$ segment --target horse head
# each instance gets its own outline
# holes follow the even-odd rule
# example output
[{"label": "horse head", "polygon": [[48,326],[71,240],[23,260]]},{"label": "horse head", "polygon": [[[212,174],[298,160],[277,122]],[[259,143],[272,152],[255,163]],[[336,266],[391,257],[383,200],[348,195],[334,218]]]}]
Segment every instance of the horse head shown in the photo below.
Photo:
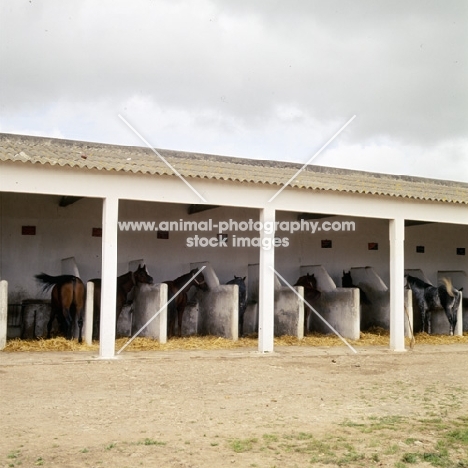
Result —
[{"label": "horse head", "polygon": [[307,274],[299,278],[296,282],[294,286],[302,286],[306,289],[313,290],[317,289],[317,281],[314,274],[307,273]]},{"label": "horse head", "polygon": [[306,283],[306,287],[312,289],[316,289],[317,287],[317,281],[314,274],[311,274],[307,273]]},{"label": "horse head", "polygon": [[145,264],[141,265],[140,264],[138,268],[134,273],[133,271],[133,276],[136,283],[153,284],[153,278],[149,275]]},{"label": "horse head", "polygon": [[343,270],[342,283],[342,287],[351,287],[353,286],[353,282],[350,271],[346,272],[347,271]]},{"label": "horse head", "polygon": [[203,291],[208,291],[209,287],[205,280],[203,273],[198,269],[192,269],[190,273],[193,277],[192,284]]},{"label": "horse head", "polygon": [[243,296],[245,301],[246,289],[245,281],[246,277],[242,277],[234,275],[234,279],[226,283],[226,284],[231,285],[237,285],[239,289],[239,293],[240,297]]}]

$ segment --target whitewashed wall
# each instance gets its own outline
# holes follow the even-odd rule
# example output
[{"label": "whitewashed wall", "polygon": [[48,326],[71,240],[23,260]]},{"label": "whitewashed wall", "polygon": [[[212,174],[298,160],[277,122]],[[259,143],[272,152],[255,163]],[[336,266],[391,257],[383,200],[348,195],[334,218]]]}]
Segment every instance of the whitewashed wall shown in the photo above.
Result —
[{"label": "whitewashed wall", "polygon": [[[434,285],[438,284],[437,270],[464,270],[468,275],[468,227],[460,225],[435,223],[429,224],[406,227],[405,254],[405,264],[406,268],[417,269],[421,269]],[[464,247],[466,250],[466,255],[457,255],[457,247]],[[425,253],[416,253],[416,246],[425,246]]]},{"label": "whitewashed wall", "polygon": [[[100,269],[101,253],[101,238],[91,236],[92,227],[101,227],[102,201],[95,199],[83,199],[78,203],[63,208],[58,206],[59,196],[4,193],[0,193],[1,218],[0,243],[0,276],[9,281],[9,303],[15,303],[22,299],[43,297],[34,278],[35,274],[42,272],[52,275],[61,275],[61,259],[75,256],[81,276],[86,279],[96,276]],[[36,226],[36,235],[21,235],[21,226]]]},{"label": "whitewashed wall", "polygon": [[[101,237],[91,237],[92,227],[102,227],[102,200],[95,198],[85,198],[67,207],[58,207],[59,197],[50,195],[0,193],[0,277],[9,281],[10,302],[32,297],[42,297],[33,275],[42,271],[54,275],[61,273],[61,259],[74,255],[83,280],[101,276]],[[341,285],[342,270],[362,266],[372,266],[387,285],[389,281],[389,242],[388,220],[338,216],[316,220],[317,222],[351,220],[355,222],[356,230],[352,232],[277,233],[278,237],[289,237],[289,247],[276,248],[276,268],[288,281],[293,282],[298,278],[300,265],[324,265],[337,285]],[[130,260],[143,258],[156,282],[174,278],[189,271],[190,263],[209,261],[223,284],[236,275],[247,276],[247,265],[259,262],[259,251],[255,248],[196,248],[187,246],[187,238],[196,234],[188,232],[170,233],[168,240],[158,239],[155,232],[119,232],[118,274],[126,273]],[[410,268],[421,268],[433,283],[437,283],[437,270],[468,270],[467,256],[456,255],[456,247],[467,247],[468,225],[434,224],[406,227],[405,254],[405,267]],[[163,221],[180,220],[199,221],[211,219],[216,223],[232,218],[238,221],[258,220],[258,210],[250,208],[222,207],[192,215],[187,215],[187,205],[166,203],[141,202],[121,200],[118,219],[129,221]],[[278,211],[276,220],[297,221],[297,213]],[[24,225],[36,225],[36,236],[23,236],[20,229]],[[325,239],[332,240],[332,249],[321,249],[321,241]],[[240,236],[256,236],[258,233],[228,233],[230,246],[233,234]],[[379,250],[368,250],[368,242],[378,242]],[[425,254],[416,253],[416,245],[425,245]],[[197,232],[202,236],[215,236],[216,232]]]},{"label": "whitewashed wall", "polygon": [[[247,264],[259,262],[258,250],[254,248],[249,249],[231,248],[232,238],[229,232],[228,247],[189,247],[186,240],[196,234],[203,237],[216,237],[218,231],[206,232],[169,232],[169,239],[158,239],[155,232],[125,232],[119,231],[119,263],[135,258],[144,258],[156,282],[172,279],[190,271],[190,263],[209,261],[214,268],[221,284],[233,279],[234,275],[241,276],[247,276]],[[245,208],[222,207],[191,215],[187,214],[188,205],[127,201],[120,201],[119,220],[167,221],[176,221],[180,220],[197,222],[212,219],[214,225],[230,218],[240,221],[252,219],[258,220],[258,210]]]}]

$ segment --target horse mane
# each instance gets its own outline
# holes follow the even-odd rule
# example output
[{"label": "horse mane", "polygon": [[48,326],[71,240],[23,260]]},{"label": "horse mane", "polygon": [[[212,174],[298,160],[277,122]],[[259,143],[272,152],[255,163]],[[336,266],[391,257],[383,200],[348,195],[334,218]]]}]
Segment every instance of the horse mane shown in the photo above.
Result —
[{"label": "horse mane", "polygon": [[194,273],[192,273],[193,270],[189,272],[176,278],[177,279],[172,280],[172,282],[178,285],[180,284],[183,285],[188,279],[188,278],[192,277]]},{"label": "horse mane", "polygon": [[305,287],[316,288],[317,279],[316,279],[314,274],[311,274],[307,273],[306,275],[300,276],[294,285],[295,286],[301,286]]},{"label": "horse mane", "polygon": [[117,282],[118,284],[127,280],[129,276],[133,275],[133,273],[132,271],[128,271],[128,272],[121,275],[117,277]]},{"label": "horse mane", "polygon": [[177,288],[181,288],[188,280],[189,278],[194,277],[196,280],[196,276],[200,269],[196,268],[194,269],[193,269],[189,272],[176,278],[176,279],[169,281],[165,281],[165,283],[173,283]]}]

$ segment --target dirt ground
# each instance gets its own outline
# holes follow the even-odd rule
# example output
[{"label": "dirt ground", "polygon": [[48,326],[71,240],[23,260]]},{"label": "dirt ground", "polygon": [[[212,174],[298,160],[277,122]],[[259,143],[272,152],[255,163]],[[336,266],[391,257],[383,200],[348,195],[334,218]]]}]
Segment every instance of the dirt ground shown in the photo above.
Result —
[{"label": "dirt ground", "polygon": [[257,467],[388,466],[397,468],[423,466],[468,467],[468,346],[464,344],[437,346],[421,345],[408,352],[394,353],[383,347],[360,348],[355,356],[347,347],[328,348],[280,347],[270,354],[260,354],[254,349],[194,351],[124,352],[115,360],[99,360],[90,352],[34,353],[0,353],[1,421],[0,466],[5,467]]}]

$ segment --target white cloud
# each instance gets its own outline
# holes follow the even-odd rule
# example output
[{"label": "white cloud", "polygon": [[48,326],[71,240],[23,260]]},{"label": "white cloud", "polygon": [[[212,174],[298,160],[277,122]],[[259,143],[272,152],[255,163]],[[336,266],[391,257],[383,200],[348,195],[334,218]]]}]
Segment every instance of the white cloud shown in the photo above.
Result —
[{"label": "white cloud", "polygon": [[465,83],[468,77],[466,56],[468,5],[464,0],[397,2],[358,0],[353,2],[293,0],[289,3],[268,1],[136,1],[71,2],[5,0],[1,5],[0,80],[1,130],[123,144],[141,144],[116,116],[120,112],[157,146],[192,151],[304,162],[355,113],[358,117],[316,163],[377,171],[399,172],[468,181],[468,95]]}]

